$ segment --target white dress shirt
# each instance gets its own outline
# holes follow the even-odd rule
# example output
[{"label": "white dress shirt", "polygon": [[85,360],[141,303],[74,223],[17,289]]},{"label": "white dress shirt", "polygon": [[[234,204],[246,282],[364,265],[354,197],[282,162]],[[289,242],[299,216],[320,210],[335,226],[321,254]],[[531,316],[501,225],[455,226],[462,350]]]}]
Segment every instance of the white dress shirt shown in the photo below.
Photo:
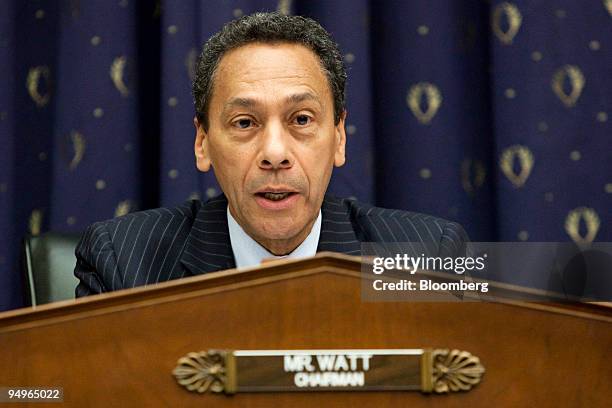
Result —
[{"label": "white dress shirt", "polygon": [[237,268],[244,268],[261,265],[262,260],[270,258],[276,259],[289,258],[302,258],[315,256],[320,236],[321,224],[322,216],[320,211],[311,231],[304,241],[290,254],[282,256],[275,256],[248,235],[232,216],[228,205],[227,214],[230,240]]}]

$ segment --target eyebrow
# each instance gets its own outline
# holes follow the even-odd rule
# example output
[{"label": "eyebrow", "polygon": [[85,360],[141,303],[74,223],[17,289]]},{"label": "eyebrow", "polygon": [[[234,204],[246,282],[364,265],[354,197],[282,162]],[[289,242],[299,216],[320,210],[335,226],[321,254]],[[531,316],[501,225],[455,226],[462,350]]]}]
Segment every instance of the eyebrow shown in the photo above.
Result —
[{"label": "eyebrow", "polygon": [[303,92],[305,93],[294,94],[287,97],[286,100],[289,103],[297,104],[298,103],[309,100],[316,102],[320,105],[321,103],[318,97],[315,95],[309,92]]},{"label": "eyebrow", "polygon": [[[229,100],[224,106],[224,111],[228,110],[235,107],[248,108],[252,108],[258,104],[257,100],[250,98],[236,97]],[[302,92],[304,93],[292,94],[285,98],[286,103],[296,104],[305,101],[310,100],[322,105],[318,97],[310,92]]]},{"label": "eyebrow", "polygon": [[236,97],[238,98],[233,98],[228,101],[224,106],[224,110],[227,110],[234,107],[251,108],[257,104],[257,103],[254,99],[248,98],[244,98]]}]

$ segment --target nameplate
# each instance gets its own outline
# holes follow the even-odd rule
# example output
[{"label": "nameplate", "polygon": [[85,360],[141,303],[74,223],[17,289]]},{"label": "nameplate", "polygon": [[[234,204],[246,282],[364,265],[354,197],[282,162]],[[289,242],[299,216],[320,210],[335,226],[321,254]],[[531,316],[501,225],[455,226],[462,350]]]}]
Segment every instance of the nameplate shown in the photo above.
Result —
[{"label": "nameplate", "polygon": [[179,359],[173,374],[178,383],[190,391],[201,393],[209,392],[231,394],[240,392],[367,391],[420,391],[426,393],[445,393],[459,391],[467,391],[480,382],[485,370],[478,358],[465,351],[442,349],[335,349],[331,350],[212,350],[189,353]]}]

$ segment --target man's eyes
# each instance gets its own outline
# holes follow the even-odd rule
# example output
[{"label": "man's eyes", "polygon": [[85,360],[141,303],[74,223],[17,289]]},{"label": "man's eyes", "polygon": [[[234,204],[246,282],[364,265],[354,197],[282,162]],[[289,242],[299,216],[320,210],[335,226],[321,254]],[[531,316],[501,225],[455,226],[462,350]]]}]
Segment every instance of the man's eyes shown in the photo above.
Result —
[{"label": "man's eyes", "polygon": [[[257,125],[254,120],[250,118],[240,118],[233,121],[232,126],[238,129],[247,130]],[[310,124],[313,120],[311,116],[304,114],[300,114],[293,117],[292,123],[301,126],[306,126]]]},{"label": "man's eyes", "polygon": [[298,115],[297,115],[294,120],[297,125],[304,126],[310,124],[310,123],[312,120],[312,118],[310,116],[302,114]]},{"label": "man's eyes", "polygon": [[247,129],[253,126],[255,122],[251,119],[247,118],[241,118],[232,122],[232,126],[233,126],[239,129]]}]

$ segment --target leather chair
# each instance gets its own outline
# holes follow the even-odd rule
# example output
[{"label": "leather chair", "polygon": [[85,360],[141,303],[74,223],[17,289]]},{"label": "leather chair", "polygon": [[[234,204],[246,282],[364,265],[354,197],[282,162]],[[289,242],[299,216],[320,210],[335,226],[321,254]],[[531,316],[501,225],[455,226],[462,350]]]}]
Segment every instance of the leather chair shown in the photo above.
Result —
[{"label": "leather chair", "polygon": [[74,254],[80,235],[76,234],[66,234],[49,232],[38,236],[32,236],[24,238],[23,253],[23,267],[25,275],[26,289],[26,300],[33,306],[62,300],[75,299],[75,289],[79,280],[74,276],[73,271],[76,263],[76,259]]}]

